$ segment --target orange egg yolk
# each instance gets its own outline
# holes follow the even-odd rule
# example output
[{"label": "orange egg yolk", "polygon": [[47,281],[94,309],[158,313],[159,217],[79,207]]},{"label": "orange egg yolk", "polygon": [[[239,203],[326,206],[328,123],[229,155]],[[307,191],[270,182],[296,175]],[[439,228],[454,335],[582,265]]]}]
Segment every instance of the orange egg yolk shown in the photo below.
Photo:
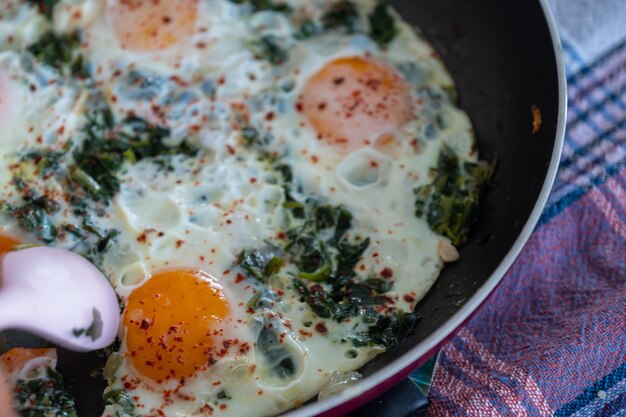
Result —
[{"label": "orange egg yolk", "polygon": [[319,137],[336,146],[348,150],[353,150],[373,144],[378,137],[391,134],[402,128],[413,116],[413,103],[409,84],[396,70],[377,60],[370,58],[355,56],[337,59],[329,63],[308,79],[303,87],[296,106],[317,132]]},{"label": "orange egg yolk", "polygon": [[20,243],[19,241],[11,237],[4,235],[0,235],[0,254],[1,254],[14,250]]},{"label": "orange egg yolk", "polygon": [[159,382],[171,379],[178,379],[192,376],[208,367],[212,354],[219,349],[215,346],[221,338],[226,319],[229,315],[229,305],[220,287],[213,278],[203,271],[164,271],[154,275],[145,283],[130,295],[124,315],[127,353],[134,367],[143,375]]},{"label": "orange egg yolk", "polygon": [[56,353],[55,349],[51,348],[27,349],[29,348],[14,348],[0,356],[0,367],[4,373],[9,374],[16,373],[23,369],[28,362],[39,357],[47,357],[51,359],[56,359]]},{"label": "orange egg yolk", "polygon": [[155,51],[167,48],[189,38],[195,31],[197,18],[198,0],[109,0],[108,17],[114,32],[122,48],[138,51]]}]

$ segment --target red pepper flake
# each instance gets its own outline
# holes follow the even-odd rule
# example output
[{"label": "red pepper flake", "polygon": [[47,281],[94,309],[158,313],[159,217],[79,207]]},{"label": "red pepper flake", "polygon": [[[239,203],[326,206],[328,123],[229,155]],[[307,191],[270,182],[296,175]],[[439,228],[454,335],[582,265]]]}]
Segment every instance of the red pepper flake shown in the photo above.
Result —
[{"label": "red pepper flake", "polygon": [[223,403],[220,403],[219,407],[221,410],[225,410],[227,408],[227,404]]},{"label": "red pepper flake", "polygon": [[322,322],[318,322],[315,327],[315,328],[319,333],[324,334],[328,331],[328,330],[324,323]]},{"label": "red pepper flake", "polygon": [[216,381],[212,383],[213,386],[217,386],[221,385],[221,381],[219,380]]},{"label": "red pepper flake", "polygon": [[275,116],[274,112],[269,112],[265,115],[265,119],[268,121],[272,121],[273,120]]},{"label": "red pepper flake", "polygon": [[185,242],[184,240],[177,240],[176,245],[176,247],[177,249],[181,247]]},{"label": "red pepper flake", "polygon": [[381,276],[384,278],[389,279],[393,277],[393,272],[390,268],[386,267],[381,271]]},{"label": "red pepper flake", "polygon": [[255,184],[257,181],[258,180],[254,177],[251,177],[253,178],[249,178],[251,179],[249,180],[251,184]]},{"label": "red pepper flake", "polygon": [[415,298],[414,296],[410,294],[406,294],[405,296],[404,294],[404,300],[409,303],[411,303],[415,302]]},{"label": "red pepper flake", "polygon": [[303,110],[303,104],[299,102],[295,104],[296,111],[298,112],[302,112]]},{"label": "red pepper flake", "polygon": [[311,155],[311,160],[313,164],[317,164],[319,162],[319,158],[315,155],[313,155],[312,157]]},{"label": "red pepper flake", "polygon": [[178,85],[182,87],[185,87],[189,85],[183,80],[183,79],[176,75],[174,75],[169,78],[169,79]]},{"label": "red pepper flake", "polygon": [[239,284],[240,283],[245,280],[245,276],[243,275],[244,274],[238,273],[235,278],[235,283]]},{"label": "red pepper flake", "polygon": [[150,322],[146,319],[142,319],[140,326],[141,330],[148,330],[150,326]]},{"label": "red pepper flake", "polygon": [[227,144],[226,145],[227,150],[230,155],[235,155],[236,151],[235,150],[231,145]]}]

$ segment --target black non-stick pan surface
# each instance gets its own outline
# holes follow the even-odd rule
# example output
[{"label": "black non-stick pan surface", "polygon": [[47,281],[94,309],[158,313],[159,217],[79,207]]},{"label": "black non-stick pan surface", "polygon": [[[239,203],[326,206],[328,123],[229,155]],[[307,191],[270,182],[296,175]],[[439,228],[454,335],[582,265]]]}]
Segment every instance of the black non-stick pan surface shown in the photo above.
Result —
[{"label": "black non-stick pan surface", "polygon": [[[562,141],[565,106],[564,80],[558,55],[558,45],[545,4],[538,0],[511,1],[497,0],[401,0],[391,2],[406,20],[417,25],[439,53],[457,83],[461,107],[468,113],[474,124],[481,156],[499,158],[496,185],[483,199],[478,223],[473,228],[468,242],[461,249],[461,261],[447,266],[432,289],[416,308],[422,318],[416,331],[395,350],[379,357],[363,368],[364,379],[361,390],[344,398],[312,403],[294,412],[300,415],[341,415],[378,395],[398,381],[416,365],[427,359],[486,298],[514,260],[537,220],[553,179]],[[60,351],[59,368],[66,376],[77,399],[79,417],[99,417],[102,412],[101,393],[105,386],[100,371],[104,359],[94,354],[78,354]],[[534,104],[541,111],[542,123],[539,133],[533,134],[531,108]],[[20,334],[10,333],[6,336],[9,344],[20,345],[25,341]]]}]

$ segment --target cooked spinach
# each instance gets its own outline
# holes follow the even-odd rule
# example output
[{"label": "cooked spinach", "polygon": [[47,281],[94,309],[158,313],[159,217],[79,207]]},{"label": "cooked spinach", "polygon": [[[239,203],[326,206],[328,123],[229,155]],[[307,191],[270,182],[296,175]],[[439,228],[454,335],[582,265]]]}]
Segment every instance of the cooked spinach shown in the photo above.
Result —
[{"label": "cooked spinach", "polygon": [[27,381],[23,380],[18,380],[14,389],[14,403],[15,409],[22,417],[76,417],[75,405],[73,397],[67,386],[65,384],[61,375],[52,368],[46,368],[46,378],[40,378]]},{"label": "cooked spinach", "polygon": [[437,167],[432,170],[433,180],[431,184],[420,187],[416,190],[416,216],[424,217],[435,232],[448,238],[455,246],[464,242],[471,226],[476,220],[478,206],[481,195],[487,188],[491,181],[495,167],[495,161],[491,164],[484,161],[473,163],[468,162],[461,164],[458,157],[450,147],[444,146],[439,156]]},{"label": "cooked spinach", "polygon": [[67,151],[57,151],[49,149],[30,149],[22,155],[21,160],[24,161],[31,161],[37,166],[40,176],[44,177],[55,173],[59,169],[61,162]]},{"label": "cooked spinach", "polygon": [[349,240],[345,238],[347,231],[352,227],[352,214],[343,207],[319,204],[315,199],[308,199],[302,206],[292,205],[287,208],[300,210],[304,212],[304,221],[300,224],[287,231],[286,236],[289,240],[284,250],[290,256],[290,260],[295,263],[299,270],[299,277],[318,282],[330,279],[336,279],[341,276],[353,276],[353,268],[369,245],[369,239],[357,239]]},{"label": "cooked spinach", "polygon": [[245,126],[240,129],[241,136],[244,141],[246,146],[251,147],[256,147],[260,149],[265,146],[269,144],[273,138],[269,132],[264,132],[252,126]]},{"label": "cooked spinach", "polygon": [[298,40],[303,40],[311,38],[321,33],[322,28],[312,20],[308,19],[303,21],[299,28],[293,33],[293,37]]},{"label": "cooked spinach", "polygon": [[79,186],[94,200],[108,202],[119,190],[120,184],[117,174],[126,161],[133,163],[146,158],[160,158],[179,154],[188,155],[193,155],[198,152],[184,142],[180,145],[173,147],[166,145],[164,141],[169,135],[169,130],[159,126],[152,125],[137,117],[128,117],[116,126],[111,112],[107,105],[90,112],[85,130],[87,138],[79,149],[73,153],[75,164],[70,169],[70,179]]},{"label": "cooked spinach", "polygon": [[52,32],[47,32],[34,44],[28,47],[28,51],[40,62],[56,69],[65,75],[72,75],[81,78],[87,77],[88,72],[85,60],[79,49],[81,41],[78,32],[68,35],[57,35]]},{"label": "cooked spinach", "polygon": [[264,60],[274,65],[279,65],[283,63],[287,60],[288,56],[287,52],[280,43],[279,39],[273,35],[265,35],[257,39],[253,40],[248,43],[250,49],[256,59]]},{"label": "cooked spinach", "polygon": [[280,257],[274,256],[269,250],[259,250],[255,251],[251,250],[243,250],[239,256],[237,264],[247,272],[252,277],[261,281],[265,281],[273,275],[279,272],[283,265],[283,261]]},{"label": "cooked spinach", "polygon": [[57,202],[45,196],[34,198],[30,198],[26,197],[27,202],[20,206],[7,206],[10,213],[24,230],[35,234],[38,239],[46,243],[51,243],[56,239],[58,232],[56,227],[51,220],[49,216],[59,211],[59,206]]},{"label": "cooked spinach", "polygon": [[376,41],[380,45],[386,45],[392,41],[397,34],[397,30],[394,19],[389,11],[388,1],[384,0],[379,2],[373,11],[369,16],[370,28],[370,37]]},{"label": "cooked spinach", "polygon": [[103,396],[104,404],[105,406],[110,405],[116,406],[116,415],[119,417],[134,417],[135,415],[134,410],[136,406],[134,399],[124,390],[120,389],[106,392]]},{"label": "cooked spinach", "polygon": [[286,4],[282,3],[278,3],[272,0],[229,0],[234,3],[239,4],[246,4],[251,6],[254,12],[268,10],[280,12],[288,12],[292,9]]},{"label": "cooked spinach", "polygon": [[324,14],[322,18],[322,22],[325,29],[340,29],[344,30],[348,33],[354,33],[357,29],[359,22],[359,17],[356,5],[351,1],[340,1],[333,4]]},{"label": "cooked spinach", "polygon": [[388,315],[373,314],[370,320],[373,320],[373,324],[369,328],[367,332],[361,332],[349,337],[345,338],[350,341],[356,346],[362,346],[381,345],[388,349],[394,349],[403,340],[415,330],[419,317],[416,313],[410,313],[399,312]]},{"label": "cooked spinach", "polygon": [[28,3],[35,5],[38,7],[40,13],[43,13],[47,18],[51,18],[53,13],[54,7],[60,0],[27,0]]}]

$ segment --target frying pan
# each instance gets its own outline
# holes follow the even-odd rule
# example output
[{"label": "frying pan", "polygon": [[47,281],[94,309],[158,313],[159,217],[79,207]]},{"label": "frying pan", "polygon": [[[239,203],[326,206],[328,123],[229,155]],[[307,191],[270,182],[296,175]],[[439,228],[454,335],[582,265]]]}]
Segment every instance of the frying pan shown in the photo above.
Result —
[{"label": "frying pan", "polygon": [[[565,77],[560,57],[560,44],[546,2],[538,0],[514,1],[492,0],[399,0],[391,2],[405,19],[417,25],[439,53],[457,83],[461,106],[473,120],[481,155],[499,158],[497,185],[483,199],[478,221],[461,251],[461,261],[447,266],[432,289],[418,305],[416,310],[422,317],[416,331],[396,349],[378,357],[361,370],[364,380],[342,395],[309,404],[286,415],[291,416],[342,415],[379,395],[399,382],[443,345],[454,333],[487,299],[516,258],[537,222],[556,174],[564,132],[566,105]],[[79,417],[100,417],[102,410],[101,394],[105,384],[99,372],[104,359],[95,354],[78,354],[60,351],[59,368],[66,376],[77,399]],[[534,104],[541,111],[542,125],[539,133],[533,134],[531,108]],[[6,340],[13,345],[33,344],[17,333],[9,333]]]}]

